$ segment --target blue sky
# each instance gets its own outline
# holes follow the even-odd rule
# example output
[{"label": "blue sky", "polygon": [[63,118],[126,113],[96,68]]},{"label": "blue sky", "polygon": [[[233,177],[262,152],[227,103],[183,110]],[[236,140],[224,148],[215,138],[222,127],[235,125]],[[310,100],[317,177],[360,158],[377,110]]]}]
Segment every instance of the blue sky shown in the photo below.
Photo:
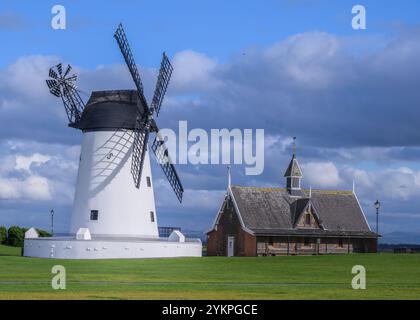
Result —
[{"label": "blue sky", "polygon": [[[89,1],[59,1],[67,10],[67,30],[53,30],[50,25],[54,1],[1,1],[0,6],[0,33],[3,43],[0,53],[0,118],[5,123],[0,130],[0,224],[34,225],[48,229],[48,211],[53,206],[58,213],[57,224],[61,232],[67,228],[76,173],[81,134],[66,127],[64,111],[58,101],[49,95],[43,82],[49,66],[59,61],[71,63],[79,73],[80,87],[85,91],[133,87],[112,34],[118,23],[123,22],[146,86],[146,94],[151,95],[162,51],[166,51],[176,67],[159,125],[176,129],[178,120],[188,120],[191,128],[263,128],[271,144],[266,145],[266,169],[261,176],[245,177],[241,166],[233,167],[234,184],[284,186],[282,175],[290,156],[290,137],[298,135],[299,157],[305,174],[304,185],[329,189],[350,189],[353,179],[369,221],[374,222],[373,201],[379,198],[383,201],[381,228],[386,232],[401,231],[420,232],[420,133],[416,119],[420,116],[420,97],[418,87],[420,71],[419,19],[420,3],[413,1],[331,1],[324,0],[248,1]],[[158,168],[154,168],[156,182],[159,222],[164,225],[180,225],[189,229],[208,230],[221,201],[226,184],[226,168],[222,166],[180,166],[179,171],[187,190],[184,205],[177,205],[175,197],[167,196],[168,188]],[[356,31],[351,28],[351,7],[362,3],[367,9],[367,30]],[[33,187],[30,192],[24,190],[29,182]]]},{"label": "blue sky", "polygon": [[[1,1],[0,12],[4,15],[10,15],[15,20],[13,30],[2,30],[3,43],[12,44],[3,48],[0,66],[9,65],[19,56],[35,54],[55,55],[84,67],[94,67],[100,64],[120,63],[120,57],[111,36],[118,22],[123,22],[133,41],[132,46],[142,64],[149,66],[156,66],[162,49],[172,53],[187,49],[203,52],[222,61],[245,48],[255,46],[265,46],[296,33],[317,30],[345,36],[360,36],[360,32],[355,32],[351,27],[351,7],[358,2],[350,1],[307,0],[265,1],[203,1],[87,1],[75,0],[58,2],[66,7],[68,19],[68,29],[64,31],[55,31],[50,28],[51,10],[56,1]],[[420,4],[413,1],[398,2],[390,0],[380,1],[363,1],[368,13],[368,29],[362,32],[365,35],[389,36],[395,33],[396,28],[417,23]]]}]

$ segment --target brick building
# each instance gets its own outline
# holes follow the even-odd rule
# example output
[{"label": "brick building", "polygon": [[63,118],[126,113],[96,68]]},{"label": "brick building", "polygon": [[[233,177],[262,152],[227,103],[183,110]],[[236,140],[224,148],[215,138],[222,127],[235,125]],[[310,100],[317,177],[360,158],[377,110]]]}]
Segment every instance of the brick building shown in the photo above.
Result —
[{"label": "brick building", "polygon": [[377,234],[371,231],[368,223],[354,191],[332,190],[309,190],[301,188],[302,171],[294,154],[284,175],[286,182],[286,188],[269,188],[234,186],[229,184],[228,190],[211,229],[207,234],[208,240],[207,253],[212,256],[255,256],[278,255],[329,254],[344,254],[356,252],[377,252]]}]

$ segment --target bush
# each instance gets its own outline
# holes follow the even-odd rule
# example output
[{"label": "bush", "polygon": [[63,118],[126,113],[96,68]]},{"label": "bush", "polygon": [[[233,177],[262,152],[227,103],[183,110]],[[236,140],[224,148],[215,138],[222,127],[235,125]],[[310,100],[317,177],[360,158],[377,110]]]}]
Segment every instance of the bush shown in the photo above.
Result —
[{"label": "bush", "polygon": [[7,231],[6,227],[2,226],[0,226],[0,244],[6,244],[7,238]]},{"label": "bush", "polygon": [[17,226],[13,226],[8,229],[7,244],[11,246],[19,247],[23,247],[24,238],[25,230],[24,228],[21,228]]},{"label": "bush", "polygon": [[[28,228],[22,228],[18,226],[14,226],[10,227],[7,233],[7,239],[6,243],[11,246],[19,247],[23,247],[24,240],[26,231],[28,231]],[[48,232],[40,229],[36,229],[39,235],[39,237],[52,237],[51,233]],[[0,228],[0,235],[1,233],[1,226]],[[5,228],[5,232],[6,234],[6,230]]]},{"label": "bush", "polygon": [[39,235],[39,237],[52,237],[52,234],[44,230],[38,229],[36,229]]}]

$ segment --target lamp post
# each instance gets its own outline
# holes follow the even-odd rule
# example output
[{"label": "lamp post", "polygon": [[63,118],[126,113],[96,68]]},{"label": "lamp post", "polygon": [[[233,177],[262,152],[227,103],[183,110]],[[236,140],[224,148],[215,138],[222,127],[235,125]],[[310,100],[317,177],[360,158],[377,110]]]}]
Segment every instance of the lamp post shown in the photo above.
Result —
[{"label": "lamp post", "polygon": [[378,228],[379,222],[379,214],[380,204],[379,200],[375,200],[377,201],[374,204],[374,205],[376,209],[376,231],[377,247],[378,245],[379,229],[378,230],[379,226]]},{"label": "lamp post", "polygon": [[380,203],[377,199],[375,203],[374,204],[374,205],[376,209],[376,232],[378,235],[378,221],[379,213]]},{"label": "lamp post", "polygon": [[54,212],[53,208],[50,212],[51,216],[51,233],[53,237],[54,229]]}]

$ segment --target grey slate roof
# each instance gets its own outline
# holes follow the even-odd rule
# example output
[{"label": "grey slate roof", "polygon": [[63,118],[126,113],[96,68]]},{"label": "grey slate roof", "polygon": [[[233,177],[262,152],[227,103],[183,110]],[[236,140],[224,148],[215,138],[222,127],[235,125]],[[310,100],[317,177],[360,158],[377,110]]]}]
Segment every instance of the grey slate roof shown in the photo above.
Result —
[{"label": "grey slate roof", "polygon": [[[255,234],[295,234],[322,235],[375,236],[376,234],[371,231],[365,219],[356,197],[352,191],[342,191],[312,190],[310,200],[308,190],[302,190],[304,197],[301,198],[291,197],[285,188],[263,188],[251,187],[231,186],[232,195],[237,206],[244,226]],[[305,208],[309,201],[311,203],[318,218],[322,228],[313,230],[305,229],[296,229],[293,227],[298,216]]]}]

